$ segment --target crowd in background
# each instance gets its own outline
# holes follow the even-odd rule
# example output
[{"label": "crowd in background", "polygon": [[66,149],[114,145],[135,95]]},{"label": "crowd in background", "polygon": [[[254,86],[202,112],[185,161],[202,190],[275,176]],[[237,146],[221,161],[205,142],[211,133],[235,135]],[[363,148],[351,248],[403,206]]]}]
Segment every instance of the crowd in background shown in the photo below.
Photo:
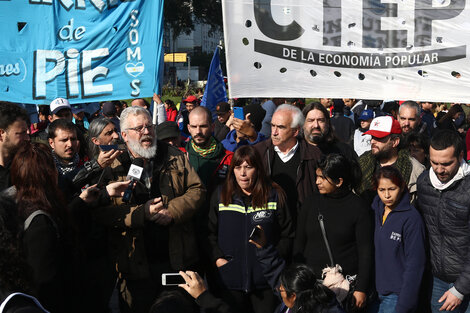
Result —
[{"label": "crowd in background", "polygon": [[[466,161],[470,144],[470,105],[422,102],[343,99],[324,99],[306,104],[304,99],[237,99],[218,103],[214,111],[199,105],[203,92],[187,96],[178,104],[154,95],[152,103],[137,98],[128,105],[120,101],[103,102],[94,114],[85,113],[84,106],[59,98],[38,108],[38,123],[31,123],[29,114],[17,104],[0,102],[0,312],[248,312],[259,313],[286,312],[470,312],[470,168]],[[163,282],[162,274],[179,273],[180,283]]]}]

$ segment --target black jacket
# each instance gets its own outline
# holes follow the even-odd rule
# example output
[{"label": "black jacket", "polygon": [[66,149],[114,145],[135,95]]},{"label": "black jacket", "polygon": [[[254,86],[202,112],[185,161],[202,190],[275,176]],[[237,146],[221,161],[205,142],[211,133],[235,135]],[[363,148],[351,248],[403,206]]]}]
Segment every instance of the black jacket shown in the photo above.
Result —
[{"label": "black jacket", "polygon": [[230,131],[230,128],[226,126],[227,125],[221,123],[216,119],[214,122],[215,127],[214,132],[214,137],[220,142],[225,139],[227,135]]},{"label": "black jacket", "polygon": [[358,275],[356,290],[365,292],[369,291],[373,268],[373,235],[372,212],[364,202],[356,195],[349,191],[345,190],[335,194],[327,195],[314,194],[306,200],[298,217],[296,235],[294,243],[294,261],[311,266],[317,276],[321,277],[322,271],[330,262],[318,220],[319,209],[324,218],[325,229],[331,250],[333,255],[334,263],[339,264],[342,268],[344,275]]},{"label": "black jacket", "polygon": [[4,167],[0,165],[0,191],[2,191],[6,189],[11,186],[10,178],[9,167]]},{"label": "black jacket", "polygon": [[265,232],[268,243],[274,245],[282,256],[287,257],[290,252],[293,236],[292,222],[287,208],[279,203],[276,190],[272,189],[266,208],[252,208],[251,201],[238,195],[234,195],[230,204],[226,206],[220,202],[219,197],[220,192],[215,192],[211,200],[211,208],[209,214],[209,241],[212,248],[210,255],[211,260],[214,264],[218,258],[226,258],[229,262],[218,269],[222,282],[228,289],[250,291],[257,289],[267,288],[268,286],[260,264],[257,260],[255,246],[247,242],[251,232],[256,225],[261,225]]},{"label": "black jacket", "polygon": [[[304,139],[298,138],[300,153],[300,164],[297,170],[297,176],[296,185],[298,192],[298,208],[307,197],[317,190],[316,183],[316,175],[317,161],[321,158],[321,153],[318,148],[307,143]],[[257,151],[261,155],[264,167],[268,176],[273,175],[271,170],[275,152],[274,150],[274,146],[271,139],[268,139],[259,143],[254,146]]]},{"label": "black jacket", "polygon": [[34,288],[37,292],[38,299],[45,308],[51,312],[66,312],[66,305],[69,300],[67,294],[70,289],[67,285],[66,255],[62,238],[57,227],[50,218],[44,215],[37,215],[31,222],[29,226],[22,235],[22,242],[21,247],[27,262],[31,267],[33,271]]},{"label": "black jacket", "polygon": [[464,178],[455,182],[447,189],[440,191],[434,188],[431,183],[429,176],[429,169],[418,178],[418,188],[417,192],[418,196],[418,208],[422,213],[429,239],[432,271],[433,275],[442,280],[449,283],[454,283],[454,287],[461,293],[465,295],[470,295],[470,177],[469,175]]}]

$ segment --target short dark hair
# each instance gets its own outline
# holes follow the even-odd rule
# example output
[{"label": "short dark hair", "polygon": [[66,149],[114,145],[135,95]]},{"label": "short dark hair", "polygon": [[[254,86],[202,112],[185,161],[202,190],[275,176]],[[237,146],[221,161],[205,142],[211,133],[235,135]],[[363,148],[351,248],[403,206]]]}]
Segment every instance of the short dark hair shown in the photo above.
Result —
[{"label": "short dark hair", "polygon": [[163,102],[168,105],[168,106],[172,108],[176,108],[175,103],[170,99],[168,99]]},{"label": "short dark hair", "polygon": [[0,102],[0,129],[6,130],[12,124],[19,119],[23,119],[27,124],[29,120],[28,112],[24,109],[16,104],[8,102]]},{"label": "short dark hair", "polygon": [[147,109],[150,109],[150,104],[148,100],[144,98],[140,98],[142,101],[143,99],[144,104]]},{"label": "short dark hair", "polygon": [[426,151],[427,154],[429,151],[430,141],[429,137],[426,134],[422,133],[412,132],[406,136],[405,145],[409,148],[411,144],[416,143],[418,147],[420,147]]},{"label": "short dark hair", "polygon": [[331,180],[335,184],[339,183],[339,179],[342,178],[343,180],[342,188],[354,189],[358,187],[362,177],[361,169],[358,163],[355,159],[347,159],[344,155],[336,153],[332,153],[324,156],[318,161],[318,168],[326,178]]},{"label": "short dark hair", "polygon": [[379,181],[381,178],[385,178],[390,180],[396,185],[400,188],[401,191],[406,189],[407,188],[406,183],[402,175],[398,169],[394,166],[388,165],[390,166],[384,166],[377,170],[373,178],[374,189],[377,189]]},{"label": "short dark hair", "polygon": [[54,139],[55,138],[57,134],[56,133],[57,129],[59,129],[74,132],[78,135],[77,129],[75,125],[71,122],[64,119],[57,119],[50,124],[48,128],[48,138]]},{"label": "short dark hair", "polygon": [[449,147],[454,147],[454,156],[458,158],[464,150],[464,144],[462,139],[456,131],[444,129],[446,130],[440,130],[435,133],[431,139],[430,146],[435,150],[443,150]]},{"label": "short dark hair", "polygon": [[43,115],[47,117],[48,116],[50,115],[50,107],[47,105],[39,105],[38,108],[38,113]]},{"label": "short dark hair", "polygon": [[398,102],[394,101],[388,101],[386,102],[385,102],[382,110],[385,114],[386,113],[390,115],[392,114],[392,111],[396,111],[394,112],[397,113],[399,112],[399,106]]}]

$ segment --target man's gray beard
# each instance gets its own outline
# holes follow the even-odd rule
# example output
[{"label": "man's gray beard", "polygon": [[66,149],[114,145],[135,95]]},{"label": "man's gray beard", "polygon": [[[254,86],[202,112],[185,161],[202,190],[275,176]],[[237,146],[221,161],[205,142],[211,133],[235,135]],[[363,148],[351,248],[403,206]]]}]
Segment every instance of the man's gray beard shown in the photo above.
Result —
[{"label": "man's gray beard", "polygon": [[143,148],[140,143],[139,141],[136,141],[132,139],[129,139],[127,143],[130,150],[141,157],[145,159],[149,159],[153,158],[156,154],[157,151],[156,138],[153,138],[152,145],[148,148]]}]

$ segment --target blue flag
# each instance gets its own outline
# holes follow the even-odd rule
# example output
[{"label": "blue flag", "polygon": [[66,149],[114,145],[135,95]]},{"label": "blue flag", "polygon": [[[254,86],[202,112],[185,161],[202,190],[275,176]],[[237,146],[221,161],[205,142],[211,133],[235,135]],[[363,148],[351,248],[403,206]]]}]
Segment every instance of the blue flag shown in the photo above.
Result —
[{"label": "blue flag", "polygon": [[0,44],[0,100],[34,104],[48,104],[57,97],[67,98],[72,104],[79,103],[151,97],[154,92],[159,92],[161,84],[160,74],[163,66],[163,52],[162,48],[163,34],[163,0],[129,0],[125,1],[111,0],[91,0],[87,1],[59,0],[32,0],[28,1],[0,0],[0,14],[2,37]]},{"label": "blue flag", "polygon": [[214,112],[218,102],[227,102],[227,95],[223,75],[220,64],[219,52],[219,48],[217,46],[211,62],[206,86],[202,101],[200,105],[208,108],[212,112]]}]

